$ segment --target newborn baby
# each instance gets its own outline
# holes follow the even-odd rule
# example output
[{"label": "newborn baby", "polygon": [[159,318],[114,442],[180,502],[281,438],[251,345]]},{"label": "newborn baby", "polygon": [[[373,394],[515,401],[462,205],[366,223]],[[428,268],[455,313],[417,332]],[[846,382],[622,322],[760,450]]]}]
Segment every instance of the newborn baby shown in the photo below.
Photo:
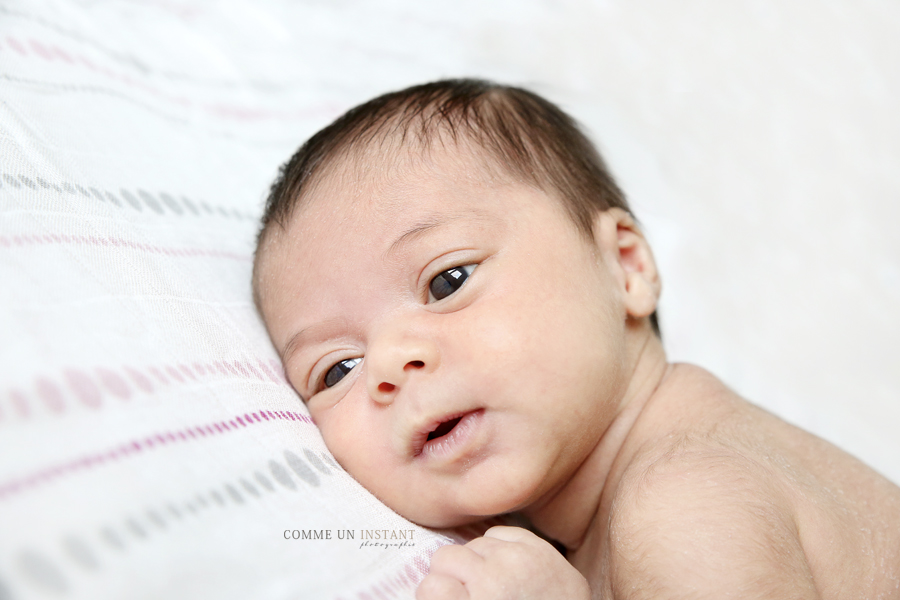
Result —
[{"label": "newborn baby", "polygon": [[900,489],[846,453],[748,403],[699,366],[667,363],[655,315],[661,284],[651,250],[599,155],[570,118],[549,102],[525,90],[472,80],[449,80],[387,94],[355,108],[312,137],[283,168],[267,202],[254,265],[254,298],[289,377],[338,462],[386,505],[418,524],[444,529],[511,512],[525,516],[534,530],[497,526],[470,543],[438,549],[417,598],[697,598],[850,599],[900,598]]}]

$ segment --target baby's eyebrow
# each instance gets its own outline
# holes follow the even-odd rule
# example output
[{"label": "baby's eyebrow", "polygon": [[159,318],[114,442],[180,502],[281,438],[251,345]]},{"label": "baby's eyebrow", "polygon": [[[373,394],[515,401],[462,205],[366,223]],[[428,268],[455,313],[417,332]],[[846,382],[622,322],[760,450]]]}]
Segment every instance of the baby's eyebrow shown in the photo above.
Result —
[{"label": "baby's eyebrow", "polygon": [[475,209],[477,210],[470,210],[464,213],[434,213],[425,217],[399,235],[384,254],[386,258],[397,251],[403,246],[418,238],[427,232],[434,229],[445,225],[451,222],[463,219],[468,219],[481,222],[490,221],[494,219],[490,213]]},{"label": "baby's eyebrow", "polygon": [[391,245],[385,253],[385,257],[395,252],[401,247],[419,237],[428,231],[441,226],[450,221],[459,219],[460,215],[433,215],[428,218],[421,221],[411,227],[401,234]]},{"label": "baby's eyebrow", "polygon": [[317,334],[321,337],[322,333],[341,326],[346,326],[346,321],[342,318],[331,318],[324,321],[307,326],[292,336],[285,346],[281,354],[282,363],[286,364],[289,359],[303,344],[307,343],[307,338],[315,338]]}]

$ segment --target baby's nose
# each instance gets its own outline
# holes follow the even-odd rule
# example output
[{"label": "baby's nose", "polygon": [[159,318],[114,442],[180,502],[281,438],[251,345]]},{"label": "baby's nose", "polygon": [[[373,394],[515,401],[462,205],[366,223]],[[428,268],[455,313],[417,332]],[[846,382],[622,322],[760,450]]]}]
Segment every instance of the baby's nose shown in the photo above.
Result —
[{"label": "baby's nose", "polygon": [[379,403],[390,404],[409,380],[409,378],[432,372],[439,364],[439,353],[436,344],[429,339],[412,337],[385,339],[368,347],[366,358],[367,364],[367,383],[370,396]]},{"label": "baby's nose", "polygon": [[[425,364],[422,360],[414,360],[407,363],[402,369],[407,372],[424,368]],[[378,384],[378,391],[387,394],[393,392],[396,388],[396,384],[384,381]]]}]

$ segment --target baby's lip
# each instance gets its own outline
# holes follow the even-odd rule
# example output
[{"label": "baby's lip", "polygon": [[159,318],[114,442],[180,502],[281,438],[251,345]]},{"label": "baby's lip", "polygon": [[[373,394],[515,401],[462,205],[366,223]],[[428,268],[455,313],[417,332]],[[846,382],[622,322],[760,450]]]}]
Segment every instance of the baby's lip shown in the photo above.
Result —
[{"label": "baby's lip", "polygon": [[436,431],[441,425],[454,421],[458,421],[467,415],[483,409],[477,408],[471,408],[457,411],[443,413],[439,416],[428,418],[420,421],[418,425],[413,428],[413,432],[410,438],[409,449],[409,453],[413,458],[421,455],[431,433]]}]

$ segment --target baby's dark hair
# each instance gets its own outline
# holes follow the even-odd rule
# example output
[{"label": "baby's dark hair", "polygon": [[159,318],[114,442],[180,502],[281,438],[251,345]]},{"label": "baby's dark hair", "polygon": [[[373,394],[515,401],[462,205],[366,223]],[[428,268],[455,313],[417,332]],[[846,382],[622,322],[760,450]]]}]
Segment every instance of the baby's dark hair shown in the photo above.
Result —
[{"label": "baby's dark hair", "polygon": [[[316,175],[335,161],[355,151],[371,150],[375,146],[399,142],[400,147],[415,143],[426,153],[435,143],[469,142],[484,151],[500,170],[527,184],[559,197],[576,226],[583,235],[592,239],[594,216],[615,206],[632,214],[624,195],[613,179],[599,153],[574,120],[554,104],[527,90],[476,79],[448,79],[415,86],[380,96],[353,108],[311,137],[281,168],[267,199],[257,243],[257,254],[268,230],[274,225],[284,228],[305,193],[315,181]],[[655,313],[649,318],[653,329],[659,335],[658,319]]]}]

